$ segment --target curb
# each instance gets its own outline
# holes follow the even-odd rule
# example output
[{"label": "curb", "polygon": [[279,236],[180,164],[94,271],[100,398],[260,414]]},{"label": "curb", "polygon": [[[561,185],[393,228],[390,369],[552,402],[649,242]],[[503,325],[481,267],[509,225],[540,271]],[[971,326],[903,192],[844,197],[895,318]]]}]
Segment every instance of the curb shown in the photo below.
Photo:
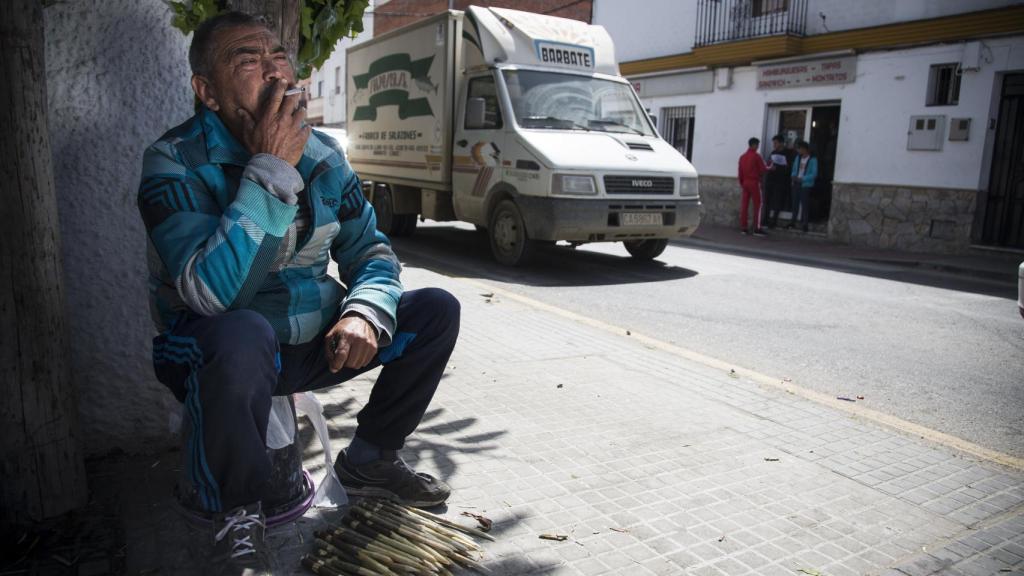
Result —
[{"label": "curb", "polygon": [[847,256],[832,257],[802,254],[764,248],[753,248],[728,244],[700,238],[692,237],[670,241],[675,245],[709,250],[732,254],[770,259],[783,262],[823,266],[833,269],[855,271],[862,270],[885,271],[916,271],[956,276],[975,281],[1005,288],[1015,288],[1017,280],[1015,273],[1016,267],[1006,273],[990,270],[917,260],[908,260]]}]

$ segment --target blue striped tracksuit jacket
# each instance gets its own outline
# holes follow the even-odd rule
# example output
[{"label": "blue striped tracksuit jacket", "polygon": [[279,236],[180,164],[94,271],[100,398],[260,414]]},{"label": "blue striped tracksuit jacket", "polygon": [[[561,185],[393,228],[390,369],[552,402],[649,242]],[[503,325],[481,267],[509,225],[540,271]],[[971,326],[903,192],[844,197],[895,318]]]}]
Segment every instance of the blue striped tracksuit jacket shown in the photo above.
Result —
[{"label": "blue striped tracksuit jacket", "polygon": [[[310,211],[310,225],[303,238],[295,238],[292,225],[300,206],[286,204],[256,182],[241,176],[251,156],[228,131],[216,114],[204,107],[195,117],[168,132],[145,152],[138,202],[150,239],[150,286],[154,317],[160,329],[165,329],[190,310],[205,316],[245,308],[264,314],[282,343],[299,344],[310,341],[332,318],[339,307],[358,307],[379,321],[388,338],[394,325],[396,309],[402,292],[399,265],[385,236],[376,230],[375,214],[363,195],[359,181],[332,138],[314,131],[297,166],[307,189],[301,200]],[[339,271],[348,291],[326,273],[330,255],[340,264]]]},{"label": "blue striped tracksuit jacket", "polygon": [[[183,403],[192,428],[186,430],[186,468],[203,510],[218,511],[261,499],[271,464],[264,446],[271,396],[333,385],[382,364],[386,364],[359,419],[356,435],[384,448],[398,449],[419,423],[441,377],[458,333],[458,302],[440,290],[419,290],[403,294],[399,264],[386,237],[377,231],[374,211],[363,195],[360,183],[334,140],[314,130],[295,169],[283,167],[299,189],[286,198],[254,170],[262,161],[284,163],[248,154],[215,113],[204,107],[192,118],[168,132],[145,151],[138,204],[149,235],[151,306],[160,333],[154,340],[154,364],[157,376]],[[378,330],[379,353],[368,367],[330,374],[325,356],[324,335],[343,313],[358,312]],[[332,256],[338,263],[344,286],[326,274]]]}]

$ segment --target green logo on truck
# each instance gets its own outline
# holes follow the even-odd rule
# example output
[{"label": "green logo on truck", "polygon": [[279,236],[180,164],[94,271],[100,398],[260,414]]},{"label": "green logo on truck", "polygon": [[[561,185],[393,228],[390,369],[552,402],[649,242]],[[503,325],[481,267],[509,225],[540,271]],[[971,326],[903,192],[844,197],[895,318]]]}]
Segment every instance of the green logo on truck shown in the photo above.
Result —
[{"label": "green logo on truck", "polygon": [[434,116],[427,97],[409,99],[409,85],[415,83],[420,91],[433,90],[436,94],[437,86],[430,83],[429,72],[434,55],[413,61],[408,53],[387,55],[371,63],[367,72],[353,76],[358,98],[363,91],[368,91],[369,95],[367,104],[356,107],[353,114],[353,121],[376,120],[378,107],[391,105],[398,106],[398,115],[400,119],[419,116]]}]

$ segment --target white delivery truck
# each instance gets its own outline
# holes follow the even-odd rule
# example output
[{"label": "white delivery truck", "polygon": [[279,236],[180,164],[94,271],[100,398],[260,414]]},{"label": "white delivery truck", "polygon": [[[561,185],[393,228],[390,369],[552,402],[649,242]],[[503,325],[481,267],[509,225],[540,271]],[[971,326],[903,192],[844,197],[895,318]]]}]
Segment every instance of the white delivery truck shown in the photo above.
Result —
[{"label": "white delivery truck", "polygon": [[465,11],[449,11],[347,49],[347,98],[348,160],[363,180],[383,232],[397,236],[412,234],[418,218],[466,221],[487,232],[495,259],[510,266],[525,262],[538,242],[567,241],[571,243],[622,241],[633,257],[650,260],[663,252],[669,238],[691,235],[699,223],[699,196],[696,170],[678,151],[660,138],[628,81],[619,76],[612,41],[603,27],[572,20],[507,9],[472,7]]}]

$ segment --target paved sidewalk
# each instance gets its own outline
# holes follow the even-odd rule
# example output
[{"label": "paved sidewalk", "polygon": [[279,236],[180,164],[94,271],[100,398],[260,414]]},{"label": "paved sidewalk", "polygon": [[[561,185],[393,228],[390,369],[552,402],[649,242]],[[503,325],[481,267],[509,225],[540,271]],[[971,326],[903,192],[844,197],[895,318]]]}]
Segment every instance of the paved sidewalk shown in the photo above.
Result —
[{"label": "paved sidewalk", "polygon": [[[979,460],[859,419],[775,388],[765,388],[650,345],[625,331],[614,333],[484,289],[475,284],[411,268],[402,276],[408,288],[439,286],[452,291],[464,304],[461,339],[431,410],[404,452],[410,463],[448,479],[455,491],[445,514],[453,518],[464,510],[491,517],[497,542],[485,544],[486,563],[496,574],[755,575],[790,574],[917,576],[931,574],[1024,574],[1024,473]],[[171,453],[145,461],[122,459],[94,467],[94,488],[119,498],[127,536],[129,574],[195,574],[198,535],[189,533],[170,509],[170,490],[180,454]],[[337,449],[351,436],[355,416],[376,372],[321,394]],[[313,512],[294,526],[273,535],[281,564],[301,574],[297,558],[311,547],[310,531],[338,514]],[[322,472],[322,455],[310,447],[306,463],[317,478]],[[540,533],[566,534],[566,542],[540,540]]]},{"label": "paved sidewalk", "polygon": [[996,286],[1016,287],[1019,264],[1024,260],[1024,253],[973,247],[963,254],[926,254],[849,246],[828,241],[823,234],[807,233],[780,228],[769,230],[767,237],[744,236],[736,229],[718,226],[702,225],[692,237],[675,241],[680,245],[717,250],[746,255],[766,257],[785,261],[833,266],[843,265],[892,270],[970,277],[976,281]]}]

